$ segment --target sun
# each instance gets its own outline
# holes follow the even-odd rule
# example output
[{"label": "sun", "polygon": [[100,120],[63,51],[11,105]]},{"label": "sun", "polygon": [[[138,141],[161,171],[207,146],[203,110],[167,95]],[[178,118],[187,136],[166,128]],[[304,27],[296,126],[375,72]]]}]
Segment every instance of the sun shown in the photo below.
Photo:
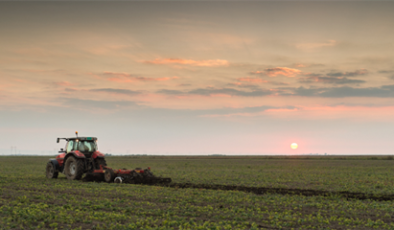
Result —
[{"label": "sun", "polygon": [[298,144],[297,143],[293,143],[289,146],[293,149],[297,149],[298,148]]}]

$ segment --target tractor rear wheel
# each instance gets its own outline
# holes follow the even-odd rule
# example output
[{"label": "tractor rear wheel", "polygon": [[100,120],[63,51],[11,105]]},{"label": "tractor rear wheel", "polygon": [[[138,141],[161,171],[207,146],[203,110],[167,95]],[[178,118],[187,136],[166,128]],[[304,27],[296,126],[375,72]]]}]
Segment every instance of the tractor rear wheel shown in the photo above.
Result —
[{"label": "tractor rear wheel", "polygon": [[65,165],[65,172],[67,179],[72,180],[80,180],[84,172],[84,164],[83,160],[77,159],[75,157],[71,156],[66,160]]},{"label": "tractor rear wheel", "polygon": [[46,166],[46,177],[49,179],[56,178],[58,177],[58,173],[55,169],[55,168],[52,162],[48,162]]},{"label": "tractor rear wheel", "polygon": [[114,182],[115,176],[115,174],[113,170],[111,169],[106,169],[104,175],[104,180],[108,183]]}]

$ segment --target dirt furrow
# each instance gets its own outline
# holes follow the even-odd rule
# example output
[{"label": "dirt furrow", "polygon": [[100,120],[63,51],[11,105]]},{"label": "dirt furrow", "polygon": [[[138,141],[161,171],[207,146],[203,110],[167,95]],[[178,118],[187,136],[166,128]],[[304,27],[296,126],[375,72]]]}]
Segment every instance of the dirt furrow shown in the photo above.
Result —
[{"label": "dirt furrow", "polygon": [[350,199],[354,199],[365,200],[367,199],[381,201],[385,201],[394,200],[394,195],[389,195],[381,194],[383,195],[376,194],[360,193],[344,191],[327,191],[321,190],[303,189],[281,188],[258,187],[254,187],[231,185],[209,184],[178,183],[172,183],[168,184],[157,184],[153,186],[158,186],[176,188],[185,189],[185,188],[208,189],[214,190],[235,191],[240,191],[253,193],[258,194],[266,194],[268,193],[273,194],[292,195],[315,196],[338,196]]}]

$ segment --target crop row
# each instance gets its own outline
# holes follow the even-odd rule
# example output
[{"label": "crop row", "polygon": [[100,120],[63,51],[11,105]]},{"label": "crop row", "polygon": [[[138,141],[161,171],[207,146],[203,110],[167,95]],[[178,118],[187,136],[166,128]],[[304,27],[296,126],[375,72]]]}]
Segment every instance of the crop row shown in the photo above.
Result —
[{"label": "crop row", "polygon": [[201,189],[179,189],[136,185],[96,183],[71,182],[64,179],[54,180],[30,180],[21,178],[17,181],[1,178],[0,225],[7,229],[57,228],[72,229],[78,228],[89,229],[139,229],[143,228],[164,229],[172,228],[181,229],[239,229],[280,228],[322,229],[339,228],[368,229],[372,228],[383,229],[394,229],[394,208],[391,202],[348,200],[338,197],[307,197],[295,195],[289,196],[271,194],[257,195],[232,191],[216,191]]}]

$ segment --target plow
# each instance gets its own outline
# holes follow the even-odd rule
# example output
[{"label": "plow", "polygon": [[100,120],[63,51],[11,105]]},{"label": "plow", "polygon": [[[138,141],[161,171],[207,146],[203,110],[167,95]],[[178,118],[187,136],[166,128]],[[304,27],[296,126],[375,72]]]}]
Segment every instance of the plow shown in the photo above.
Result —
[{"label": "plow", "polygon": [[124,168],[122,169],[115,169],[108,167],[105,159],[105,155],[98,151],[97,142],[97,137],[78,137],[78,132],[76,132],[76,137],[66,138],[57,138],[57,143],[64,139],[66,143],[65,149],[61,148],[59,152],[60,154],[54,159],[49,160],[46,166],[46,177],[50,179],[56,179],[59,173],[63,173],[70,180],[80,180],[85,173],[85,180],[104,181],[108,183],[150,184],[160,184],[171,183],[171,178],[156,177],[151,171],[150,167],[145,169],[137,168],[130,170]]},{"label": "plow", "polygon": [[109,183],[113,182],[118,183],[141,184],[157,184],[170,183],[172,178],[168,178],[156,177],[150,170],[150,166],[146,169],[137,168],[133,170],[122,169],[114,170],[111,168],[105,166],[100,169],[93,171],[93,175],[99,176],[103,174],[104,181]]}]

